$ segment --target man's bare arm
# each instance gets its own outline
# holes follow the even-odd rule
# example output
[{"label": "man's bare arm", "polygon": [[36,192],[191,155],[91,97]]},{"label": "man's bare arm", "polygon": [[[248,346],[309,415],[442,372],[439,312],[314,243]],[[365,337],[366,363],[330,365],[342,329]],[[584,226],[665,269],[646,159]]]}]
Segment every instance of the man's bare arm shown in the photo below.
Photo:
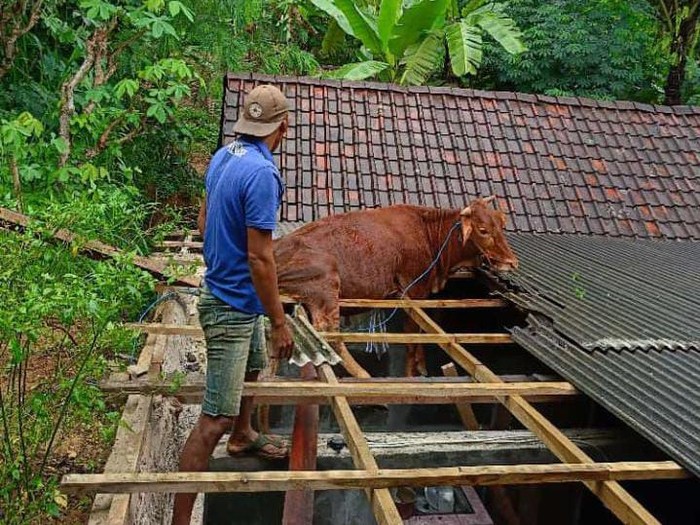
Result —
[{"label": "man's bare arm", "polygon": [[198,229],[202,238],[204,238],[205,229],[206,223],[206,194],[202,198],[199,212],[197,220]]},{"label": "man's bare arm", "polygon": [[272,326],[272,342],[274,357],[286,358],[290,356],[293,346],[293,341],[286,323],[284,311],[280,300],[276,268],[273,251],[272,232],[265,230],[259,230],[255,228],[247,228],[248,252],[248,258],[253,284],[267,314],[270,318]]}]

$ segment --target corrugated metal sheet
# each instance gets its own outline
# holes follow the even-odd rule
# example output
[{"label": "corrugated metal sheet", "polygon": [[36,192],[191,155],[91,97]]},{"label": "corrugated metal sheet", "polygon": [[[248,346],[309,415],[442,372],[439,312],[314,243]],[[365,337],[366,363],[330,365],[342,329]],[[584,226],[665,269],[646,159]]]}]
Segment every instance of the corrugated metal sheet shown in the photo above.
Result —
[{"label": "corrugated metal sheet", "polygon": [[504,294],[529,312],[526,326],[512,329],[515,341],[695,474],[700,476],[700,243],[686,242],[615,239],[585,236],[514,234],[508,237],[521,262],[517,272],[491,276],[504,286]]},{"label": "corrugated metal sheet", "polygon": [[700,369],[700,351],[630,351],[588,352],[573,344],[546,324],[538,322],[532,315],[528,327],[513,329],[514,340],[548,365],[585,393],[695,474],[700,476]]},{"label": "corrugated metal sheet", "polygon": [[588,236],[514,234],[509,236],[511,245],[520,258],[520,269],[516,272],[498,277],[509,286],[508,297],[528,310],[542,313],[554,320],[554,328],[587,350],[630,349],[700,349],[700,243],[688,242],[615,239]]}]

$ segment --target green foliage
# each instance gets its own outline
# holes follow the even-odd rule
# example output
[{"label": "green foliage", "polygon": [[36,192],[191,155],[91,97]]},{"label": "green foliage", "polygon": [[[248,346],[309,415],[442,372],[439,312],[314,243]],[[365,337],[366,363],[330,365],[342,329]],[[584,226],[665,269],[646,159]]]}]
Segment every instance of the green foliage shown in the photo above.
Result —
[{"label": "green foliage", "polygon": [[[134,316],[143,305],[146,291],[152,290],[152,278],[129,263],[127,255],[118,259],[96,262],[75,255],[75,249],[48,244],[43,235],[57,225],[32,223],[23,234],[0,232],[0,283],[0,301],[3,305],[0,315],[0,367],[4,379],[0,393],[0,477],[4,480],[0,492],[0,506],[7,524],[30,523],[42,512],[57,517],[66,501],[56,490],[55,480],[46,477],[48,467],[53,463],[53,450],[66,427],[79,424],[104,425],[104,438],[111,438],[115,416],[109,414],[103,395],[94,383],[105,372],[108,355],[126,350],[115,343],[114,320]],[[131,346],[131,341],[121,338],[124,346]],[[69,207],[63,210],[66,216],[72,213]]]},{"label": "green foliage", "polygon": [[348,64],[326,75],[334,78],[363,79],[377,76],[381,79],[414,85],[426,83],[430,77],[445,61],[444,47],[446,42],[454,75],[461,76],[476,73],[482,58],[482,32],[488,34],[509,53],[518,54],[525,50],[520,33],[512,19],[504,13],[502,4],[484,0],[472,0],[458,13],[449,0],[417,0],[408,4],[395,0],[382,0],[379,5],[379,13],[375,14],[373,9],[363,9],[353,0],[312,0],[316,6],[332,17],[339,28],[363,43],[363,62]]},{"label": "green foliage", "polygon": [[584,3],[573,0],[539,2],[532,0],[510,0],[505,11],[519,24],[529,49],[520,55],[510,55],[491,44],[486,44],[485,64],[471,85],[481,87],[539,93],[648,101],[658,101],[665,63],[659,51],[656,22],[645,1],[599,0]]}]

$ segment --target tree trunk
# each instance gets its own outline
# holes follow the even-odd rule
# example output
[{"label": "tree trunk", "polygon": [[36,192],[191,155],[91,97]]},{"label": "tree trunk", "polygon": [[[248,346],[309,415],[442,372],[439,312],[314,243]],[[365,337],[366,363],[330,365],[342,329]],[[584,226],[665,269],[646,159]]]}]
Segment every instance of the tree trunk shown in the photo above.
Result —
[{"label": "tree trunk", "polygon": [[[678,105],[682,104],[682,88],[686,73],[686,68],[688,56],[692,51],[692,46],[694,42],[700,16],[700,5],[691,6],[690,16],[681,22],[678,33],[673,36],[670,52],[674,60],[669,70],[664,89],[665,95],[664,104],[669,105]],[[677,12],[674,16],[679,16]]]},{"label": "tree trunk", "polygon": [[9,162],[13,180],[13,184],[15,196],[17,200],[18,211],[23,213],[23,208],[22,191],[20,175],[18,166],[16,160],[14,156],[10,156],[10,160]]}]

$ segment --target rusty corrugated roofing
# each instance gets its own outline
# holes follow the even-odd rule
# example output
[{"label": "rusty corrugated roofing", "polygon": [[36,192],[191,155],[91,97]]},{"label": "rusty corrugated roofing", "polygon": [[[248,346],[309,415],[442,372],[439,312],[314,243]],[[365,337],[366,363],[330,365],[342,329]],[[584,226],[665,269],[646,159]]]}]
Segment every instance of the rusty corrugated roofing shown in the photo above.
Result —
[{"label": "rusty corrugated roofing", "polygon": [[509,212],[509,230],[524,232],[574,233],[700,240],[700,107],[671,107],[514,93],[426,87],[405,88],[387,84],[328,81],[310,78],[228,74],[226,78],[220,140],[229,142],[243,94],[259,83],[270,82],[280,86],[292,102],[290,135],[277,156],[288,186],[281,220],[306,222],[334,213],[398,203],[458,208],[471,198],[496,193],[501,208]]}]

